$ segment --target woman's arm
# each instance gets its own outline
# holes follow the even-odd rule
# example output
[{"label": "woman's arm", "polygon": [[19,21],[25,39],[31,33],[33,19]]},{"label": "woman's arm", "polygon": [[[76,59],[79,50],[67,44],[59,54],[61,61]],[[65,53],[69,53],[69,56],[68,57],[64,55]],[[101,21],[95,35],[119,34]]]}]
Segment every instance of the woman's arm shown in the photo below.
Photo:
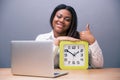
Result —
[{"label": "woman's arm", "polygon": [[97,41],[96,41],[91,45],[89,45],[89,63],[92,68],[103,68],[104,61],[102,51],[100,47],[101,46],[99,46]]},{"label": "woman's arm", "polygon": [[87,41],[89,44],[89,63],[92,68],[102,68],[103,66],[104,61],[103,58],[102,51],[97,42],[97,41],[91,32],[88,24],[86,26],[86,30],[81,32],[80,33],[80,39],[83,40]]}]

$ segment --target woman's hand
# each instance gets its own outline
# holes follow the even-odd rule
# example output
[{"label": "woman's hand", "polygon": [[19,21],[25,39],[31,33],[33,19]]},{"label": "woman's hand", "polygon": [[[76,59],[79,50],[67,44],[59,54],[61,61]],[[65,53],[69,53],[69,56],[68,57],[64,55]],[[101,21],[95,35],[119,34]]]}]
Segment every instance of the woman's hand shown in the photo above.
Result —
[{"label": "woman's hand", "polygon": [[64,36],[59,36],[61,37],[57,37],[54,41],[54,44],[57,46],[59,46],[60,41],[64,40],[69,41],[80,41],[80,39],[77,39],[72,37]]},{"label": "woman's hand", "polygon": [[89,27],[89,24],[86,25],[86,30],[79,33],[80,35],[80,39],[88,42],[90,45],[94,43],[95,42],[95,38],[92,34]]}]

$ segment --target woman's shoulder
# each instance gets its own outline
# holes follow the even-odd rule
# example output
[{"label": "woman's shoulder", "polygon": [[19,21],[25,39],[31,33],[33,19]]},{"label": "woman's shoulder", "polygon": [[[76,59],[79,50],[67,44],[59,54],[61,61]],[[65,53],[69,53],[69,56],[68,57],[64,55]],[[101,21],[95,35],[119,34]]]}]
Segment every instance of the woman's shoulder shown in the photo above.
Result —
[{"label": "woman's shoulder", "polygon": [[50,32],[48,33],[40,34],[36,37],[36,41],[42,40],[46,40],[53,34]]},{"label": "woman's shoulder", "polygon": [[40,34],[36,37],[46,37],[50,35],[52,34],[50,34],[51,32],[48,33]]}]

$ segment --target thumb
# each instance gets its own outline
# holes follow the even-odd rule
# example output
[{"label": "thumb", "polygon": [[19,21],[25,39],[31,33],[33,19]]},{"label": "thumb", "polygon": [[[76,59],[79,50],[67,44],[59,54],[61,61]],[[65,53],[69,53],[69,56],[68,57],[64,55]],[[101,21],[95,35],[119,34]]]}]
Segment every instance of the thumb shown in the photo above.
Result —
[{"label": "thumb", "polygon": [[90,28],[88,23],[86,26],[86,31],[90,31]]}]

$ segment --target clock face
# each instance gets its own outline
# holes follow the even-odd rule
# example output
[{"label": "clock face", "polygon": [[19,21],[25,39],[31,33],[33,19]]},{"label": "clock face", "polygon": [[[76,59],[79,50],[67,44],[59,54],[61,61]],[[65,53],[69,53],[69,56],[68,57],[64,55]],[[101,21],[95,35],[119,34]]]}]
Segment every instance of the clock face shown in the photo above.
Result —
[{"label": "clock face", "polygon": [[83,66],[84,64],[84,58],[85,60],[84,56],[84,52],[85,48],[84,45],[74,44],[66,44],[67,45],[64,45],[63,49],[65,50],[63,51],[64,57],[64,65],[67,66]]},{"label": "clock face", "polygon": [[76,69],[74,70],[81,69],[87,69],[88,67],[88,42],[84,41],[73,42],[71,41],[61,41],[60,44],[60,56],[59,61],[60,59],[59,65],[61,69],[69,69],[67,70]]}]

